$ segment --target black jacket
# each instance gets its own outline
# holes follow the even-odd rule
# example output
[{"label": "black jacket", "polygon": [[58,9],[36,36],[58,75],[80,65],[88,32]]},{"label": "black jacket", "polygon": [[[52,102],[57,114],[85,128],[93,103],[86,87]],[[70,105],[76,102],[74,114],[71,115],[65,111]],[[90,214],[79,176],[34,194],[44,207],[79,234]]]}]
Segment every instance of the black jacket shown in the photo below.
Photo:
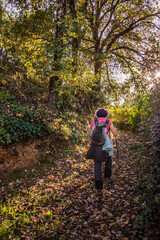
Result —
[{"label": "black jacket", "polygon": [[92,142],[91,145],[87,153],[86,158],[87,159],[93,159],[98,162],[106,162],[108,159],[108,154],[104,151],[102,151],[102,146],[98,146],[93,144]]}]

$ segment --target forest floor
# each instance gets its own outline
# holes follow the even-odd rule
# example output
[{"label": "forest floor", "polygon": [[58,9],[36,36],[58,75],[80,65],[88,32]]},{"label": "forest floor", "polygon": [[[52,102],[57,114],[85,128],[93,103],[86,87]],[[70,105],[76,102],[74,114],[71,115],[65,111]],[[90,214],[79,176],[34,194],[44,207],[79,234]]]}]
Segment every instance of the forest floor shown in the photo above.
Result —
[{"label": "forest floor", "polygon": [[142,236],[141,230],[134,228],[134,222],[139,210],[138,201],[140,194],[138,187],[139,178],[141,173],[139,163],[139,157],[137,157],[137,150],[140,146],[139,137],[131,133],[122,133],[118,139],[119,159],[118,163],[115,147],[115,154],[113,158],[113,180],[104,183],[103,194],[98,194],[95,189],[94,180],[94,167],[93,160],[86,160],[85,156],[89,146],[89,142],[87,139],[85,146],[80,146],[73,155],[65,159],[60,159],[55,162],[55,165],[40,175],[34,175],[30,184],[30,179],[21,179],[13,181],[7,184],[2,184],[0,189],[2,202],[1,204],[0,225],[0,239],[23,239],[27,240],[34,239],[59,239],[92,240],[96,239],[101,240],[137,240],[142,239],[147,240],[148,238]]}]

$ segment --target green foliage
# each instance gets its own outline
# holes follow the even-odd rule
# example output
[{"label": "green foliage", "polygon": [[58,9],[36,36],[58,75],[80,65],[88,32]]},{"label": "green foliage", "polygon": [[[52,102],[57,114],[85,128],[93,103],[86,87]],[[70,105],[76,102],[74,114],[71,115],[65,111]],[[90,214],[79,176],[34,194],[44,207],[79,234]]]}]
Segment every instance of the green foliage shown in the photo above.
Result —
[{"label": "green foliage", "polygon": [[[144,95],[146,96],[138,96],[135,100],[131,108],[130,117],[129,123],[130,123],[132,127],[131,126],[132,131],[136,131],[141,129],[142,124],[144,124],[143,128],[147,128],[148,124],[148,123],[150,120],[152,110],[151,109],[150,102],[151,100],[149,95]],[[148,131],[150,129],[145,129],[145,131]],[[146,120],[146,124],[145,122]]]},{"label": "green foliage", "polygon": [[134,132],[137,131],[143,131],[145,128],[145,131],[146,135],[149,131],[149,125],[152,115],[152,107],[150,103],[151,103],[151,98],[149,95],[141,96],[139,94],[139,96],[128,103],[129,102],[124,103],[124,106],[121,106],[117,105],[109,109],[110,114],[113,121],[117,128],[125,130],[130,130]]},{"label": "green foliage", "polygon": [[1,107],[0,114],[0,143],[4,145],[23,139],[27,137],[39,136],[41,137],[46,134],[50,132],[49,128],[45,122],[44,117],[45,116],[44,112],[37,112],[34,106],[25,106],[19,105],[14,96],[10,95],[9,91],[2,91],[1,94],[0,100],[2,108]]},{"label": "green foliage", "polygon": [[[55,137],[57,137],[64,140],[70,140],[75,144],[82,141],[85,136],[87,131],[88,131],[88,125],[89,124],[85,118],[81,117],[81,119],[76,113],[72,112],[72,113],[68,111],[67,113],[67,110],[64,114],[60,114],[58,118],[54,119],[54,123],[53,121],[50,126],[55,135]],[[87,123],[86,125],[84,125],[84,121],[86,121]]]},{"label": "green foliage", "polygon": [[[18,195],[16,196],[15,200],[16,201],[11,203],[12,200],[10,199],[5,203],[4,204],[0,204],[0,208],[1,212],[5,218],[1,225],[0,230],[0,238],[6,240],[11,238],[9,237],[16,238],[20,235],[19,234],[25,225],[30,227],[33,225],[34,221],[39,214],[39,210],[37,209],[37,205],[41,202],[42,206],[40,212],[40,216],[43,222],[50,221],[52,221],[53,217],[52,212],[48,211],[47,212],[47,208],[43,207],[51,198],[51,196],[45,195],[38,197],[38,201],[34,202],[33,198],[34,194],[30,189],[25,195],[26,200],[29,202],[31,207],[23,205],[25,203],[19,204],[22,199],[24,202],[24,198]],[[42,225],[38,224],[36,224],[40,227]],[[45,227],[42,227],[43,229],[45,231]],[[32,236],[34,237],[34,232]],[[20,229],[17,231],[15,230]]]},{"label": "green foliage", "polygon": [[[0,144],[7,145],[26,138],[36,136],[41,137],[52,132],[54,136],[62,141],[68,140],[74,142],[72,143],[77,143],[81,141],[86,133],[88,126],[83,124],[84,119],[78,115],[75,111],[79,104],[75,104],[73,101],[69,102],[69,95],[68,98],[68,103],[66,100],[65,104],[59,97],[59,101],[55,102],[55,107],[58,111],[57,115],[53,117],[53,111],[49,110],[45,104],[40,102],[35,105],[33,104],[29,105],[19,104],[19,101],[15,95],[12,95],[9,90],[1,90],[0,101],[2,107],[0,111]],[[71,113],[71,109],[73,110]]]},{"label": "green foliage", "polygon": [[[58,111],[59,112],[66,112],[73,111],[82,114],[87,110],[91,111],[92,107],[95,107],[93,101],[93,97],[98,94],[93,91],[92,88],[95,84],[96,79],[95,79],[90,71],[86,69],[85,73],[80,72],[82,71],[77,72],[77,74],[72,75],[71,71],[66,70],[64,71],[59,72],[59,81],[63,81],[63,85],[60,85],[54,88],[54,93],[56,93],[56,98],[53,98],[52,102],[54,106]],[[100,93],[101,95],[102,96],[102,93]],[[102,97],[100,98],[103,99]]]},{"label": "green foliage", "polygon": [[160,112],[158,112],[153,120],[153,122],[150,134],[151,141],[150,144],[150,160],[147,166],[148,172],[147,170],[147,175],[145,175],[145,179],[141,180],[139,187],[143,192],[143,194],[140,199],[140,202],[141,210],[138,215],[136,219],[136,226],[138,226],[146,230],[151,227],[156,229],[159,225],[160,223],[159,219],[160,205],[160,181],[159,183],[160,175],[160,161],[159,163],[160,155],[160,138],[159,140],[160,132]]},{"label": "green foliage", "polygon": [[[27,1],[27,3],[22,1],[8,1],[1,3],[2,19],[2,33],[0,37],[2,43],[1,72],[4,79],[8,79],[15,74],[17,82],[20,74],[24,77],[23,81],[27,81],[33,79],[37,82],[47,85],[50,77],[56,74],[58,84],[63,92],[65,79],[61,79],[60,76],[70,74],[73,76],[78,72],[81,77],[80,87],[84,86],[84,79],[83,74],[87,73],[86,69],[89,68],[92,73],[92,78],[94,78],[94,70],[96,70],[97,82],[88,86],[93,90],[100,89],[88,100],[85,95],[84,99],[90,101],[97,94],[101,95],[104,90],[114,93],[112,97],[116,96],[120,87],[113,75],[113,68],[121,66],[124,73],[131,73],[132,76],[126,84],[137,86],[142,85],[141,76],[137,79],[134,72],[142,73],[139,64],[148,66],[149,60],[153,63],[154,58],[153,51],[148,51],[148,46],[156,52],[156,31],[150,31],[150,27],[155,30],[155,24],[152,24],[152,18],[156,17],[156,12],[159,6],[154,5],[147,8],[148,0],[141,1],[141,5],[138,1],[128,1],[111,3],[113,1],[104,2],[102,7],[97,6],[103,2],[96,2],[93,4],[89,1],[81,1],[77,4],[73,0],[66,5],[66,9],[61,9],[63,4],[58,1],[53,2],[37,1]],[[76,85],[78,81],[70,81],[69,85],[76,86],[74,91],[80,90]],[[111,17],[107,23],[108,13]],[[66,14],[61,16],[64,10]],[[70,90],[69,95],[74,94]],[[82,97],[82,92],[78,98]],[[90,78],[86,80],[89,82]]]},{"label": "green foliage", "polygon": [[119,129],[126,130],[130,130],[131,128],[130,118],[130,114],[132,109],[129,105],[123,106],[117,105],[109,109],[109,112],[110,116],[109,116],[112,120],[113,121],[115,126]]}]

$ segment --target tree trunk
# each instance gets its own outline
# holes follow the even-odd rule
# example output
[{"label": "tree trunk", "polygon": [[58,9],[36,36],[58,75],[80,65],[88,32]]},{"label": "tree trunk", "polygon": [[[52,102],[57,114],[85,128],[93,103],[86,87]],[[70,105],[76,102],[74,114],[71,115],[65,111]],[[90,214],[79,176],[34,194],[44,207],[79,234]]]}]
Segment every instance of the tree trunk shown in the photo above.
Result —
[{"label": "tree trunk", "polygon": [[101,88],[101,67],[102,63],[98,60],[95,60],[94,68],[95,74],[95,84],[92,88],[93,92],[93,103],[94,105],[98,105],[101,101],[103,97],[102,95]]},{"label": "tree trunk", "polygon": [[61,70],[61,65],[60,63],[62,58],[63,52],[63,38],[64,26],[64,22],[66,11],[66,0],[58,0],[57,3],[57,14],[56,25],[54,43],[54,48],[55,48],[54,52],[53,67],[53,71],[57,72],[55,74],[55,75],[50,77],[49,88],[49,95],[48,97],[50,105],[53,105],[53,99],[57,99],[58,95],[58,87],[61,86],[61,80],[60,80],[58,72]]},{"label": "tree trunk", "polygon": [[94,34],[95,43],[94,46],[95,50],[94,61],[94,66],[95,82],[95,86],[93,86],[94,98],[94,104],[96,104],[99,100],[101,96],[101,69],[102,63],[100,59],[100,47],[98,37],[98,31],[99,30],[95,29]]},{"label": "tree trunk", "polygon": [[72,56],[73,60],[72,63],[73,69],[73,73],[74,75],[77,71],[78,67],[78,52],[80,43],[80,39],[78,35],[79,33],[79,28],[77,20],[77,14],[75,6],[75,0],[69,0],[69,7],[70,9],[73,22],[73,31],[75,34],[75,36],[73,36],[72,43]]}]

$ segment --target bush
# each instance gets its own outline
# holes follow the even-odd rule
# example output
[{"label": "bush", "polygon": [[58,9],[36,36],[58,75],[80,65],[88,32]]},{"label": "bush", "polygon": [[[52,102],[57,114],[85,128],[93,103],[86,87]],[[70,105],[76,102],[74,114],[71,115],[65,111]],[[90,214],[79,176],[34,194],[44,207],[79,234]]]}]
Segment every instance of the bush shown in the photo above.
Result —
[{"label": "bush", "polygon": [[47,134],[51,131],[45,122],[44,115],[45,114],[37,112],[34,106],[19,106],[14,96],[10,95],[9,91],[5,91],[7,92],[1,92],[1,96],[0,100],[2,107],[0,111],[0,144],[6,145],[18,140],[23,139],[27,137],[39,136],[41,137],[46,134]]},{"label": "bush", "polygon": [[140,206],[144,206],[143,207],[137,216],[136,221],[136,226],[141,227],[146,231],[144,232],[148,232],[148,229],[152,228],[154,232],[155,236],[155,239],[159,239],[156,237],[158,233],[154,230],[159,229],[160,223],[160,216],[159,218],[160,210],[160,160],[159,162],[160,156],[160,111],[159,111],[154,118],[153,121],[151,128],[150,135],[150,161],[148,166],[147,164],[147,178],[145,182],[141,181],[139,187],[143,189],[143,194],[141,198],[140,199]]},{"label": "bush", "polygon": [[117,105],[113,107],[109,110],[112,120],[117,128],[123,130],[130,130],[133,132],[139,131],[145,129],[145,133],[148,133],[149,131],[149,124],[152,116],[151,114],[152,110],[150,102],[151,102],[151,99],[149,95],[145,95],[147,96],[139,96],[136,98],[131,102],[125,102],[123,106]]},{"label": "bush", "polygon": [[109,109],[109,115],[110,113],[109,119],[111,116],[112,121],[113,121],[115,126],[119,129],[124,130],[130,130],[132,125],[130,121],[130,117],[131,107],[129,105],[123,106],[117,105]]},{"label": "bush", "polygon": [[151,98],[149,94],[144,95],[146,96],[139,96],[135,99],[133,104],[132,105],[130,114],[130,118],[129,122],[131,125],[131,129],[133,132],[139,130],[137,131],[145,129],[145,132],[149,133],[149,126],[148,128],[152,115],[151,116],[152,111],[151,102]]},{"label": "bush", "polygon": [[26,106],[18,104],[18,101],[14,95],[13,95],[8,91],[1,91],[0,103],[2,107],[0,111],[0,144],[5,145],[9,144],[28,137],[38,136],[41,137],[52,132],[55,138],[59,138],[62,141],[70,140],[74,143],[77,143],[81,141],[86,133],[88,125],[84,124],[84,119],[72,110],[72,111],[65,109],[62,113],[62,111],[57,112],[55,119],[55,112],[53,115],[53,111],[50,111],[45,104],[40,103],[36,105],[28,105]]},{"label": "bush", "polygon": [[[50,126],[56,137],[60,138],[62,141],[62,139],[66,140],[70,140],[74,143],[77,143],[81,141],[86,134],[87,130],[88,132],[88,127],[89,123],[83,117],[79,117],[79,115],[74,112],[69,112],[69,111],[62,114],[62,113],[57,116],[57,117],[50,125]],[[88,123],[84,125],[84,122]]]}]

